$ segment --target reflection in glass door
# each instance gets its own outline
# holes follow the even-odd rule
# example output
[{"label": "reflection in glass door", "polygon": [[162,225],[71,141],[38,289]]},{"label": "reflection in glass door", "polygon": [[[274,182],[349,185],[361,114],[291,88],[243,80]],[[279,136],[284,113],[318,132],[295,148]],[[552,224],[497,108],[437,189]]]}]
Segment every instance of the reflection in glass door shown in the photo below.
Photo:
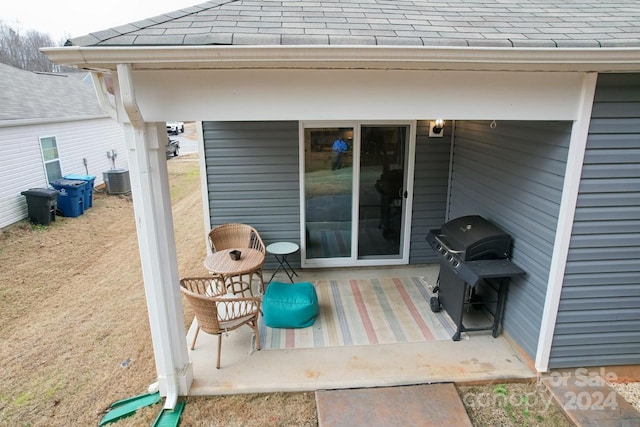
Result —
[{"label": "reflection in glass door", "polygon": [[306,259],[335,258],[352,257],[352,222],[353,200],[353,137],[354,131],[353,127],[341,128],[305,128],[304,133],[305,154],[304,165],[304,183]]},{"label": "reflection in glass door", "polygon": [[365,124],[349,126],[304,127],[304,187],[303,199],[304,205],[305,261],[311,261],[310,265],[357,265],[359,260],[402,260],[405,229],[406,173],[410,125]]},{"label": "reflection in glass door", "polygon": [[396,126],[383,125],[379,126],[361,126],[361,144],[359,176],[358,259],[400,258],[403,239],[403,224],[405,200],[405,178],[409,126]]}]

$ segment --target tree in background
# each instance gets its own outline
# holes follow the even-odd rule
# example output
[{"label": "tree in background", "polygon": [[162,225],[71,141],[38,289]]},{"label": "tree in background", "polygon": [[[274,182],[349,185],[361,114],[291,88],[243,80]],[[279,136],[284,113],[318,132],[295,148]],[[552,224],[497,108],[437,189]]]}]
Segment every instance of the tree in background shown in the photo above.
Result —
[{"label": "tree in background", "polygon": [[59,46],[63,43],[55,43],[48,34],[44,34],[34,30],[30,30],[23,34],[20,31],[10,27],[0,20],[0,62],[14,67],[30,71],[39,72],[51,72],[74,71],[76,69],[65,67],[61,67],[53,63],[43,54],[38,50],[43,47]]}]

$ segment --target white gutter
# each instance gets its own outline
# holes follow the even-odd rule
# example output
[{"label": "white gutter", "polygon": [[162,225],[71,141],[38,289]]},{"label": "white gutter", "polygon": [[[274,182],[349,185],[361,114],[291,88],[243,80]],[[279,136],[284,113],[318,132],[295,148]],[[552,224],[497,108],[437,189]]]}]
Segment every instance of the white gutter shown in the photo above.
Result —
[{"label": "white gutter", "polygon": [[92,70],[114,70],[117,64],[124,63],[132,64],[132,69],[200,69],[223,68],[252,68],[397,69],[524,71],[576,71],[619,72],[640,70],[640,48],[495,48],[443,47],[373,46],[149,46],[58,47],[41,49],[54,63],[65,65],[72,65]]},{"label": "white gutter", "polygon": [[549,363],[552,344],[557,318],[573,226],[586,147],[597,78],[596,72],[584,76],[582,96],[578,118],[573,124],[561,200],[558,220],[548,281],[535,362],[535,366],[538,372],[547,372],[549,368]]},{"label": "white gutter", "polygon": [[11,127],[36,125],[41,124],[61,123],[90,120],[103,119],[110,117],[106,114],[100,115],[80,116],[49,118],[17,119],[19,120],[0,120],[0,128]]}]

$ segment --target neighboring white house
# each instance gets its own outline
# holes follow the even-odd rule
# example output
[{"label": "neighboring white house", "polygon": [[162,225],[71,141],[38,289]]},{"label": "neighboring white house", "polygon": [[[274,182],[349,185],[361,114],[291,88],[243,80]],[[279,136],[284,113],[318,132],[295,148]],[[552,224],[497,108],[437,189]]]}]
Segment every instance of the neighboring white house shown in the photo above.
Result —
[{"label": "neighboring white house", "polygon": [[28,217],[26,199],[20,193],[26,189],[48,187],[49,182],[68,174],[96,175],[95,186],[103,183],[102,172],[113,168],[113,163],[106,152],[116,152],[115,164],[116,168],[127,168],[128,162],[126,153],[124,132],[121,125],[106,114],[99,104],[91,82],[66,74],[39,73],[21,70],[0,63],[0,90],[3,100],[0,104],[0,192],[0,229]]}]

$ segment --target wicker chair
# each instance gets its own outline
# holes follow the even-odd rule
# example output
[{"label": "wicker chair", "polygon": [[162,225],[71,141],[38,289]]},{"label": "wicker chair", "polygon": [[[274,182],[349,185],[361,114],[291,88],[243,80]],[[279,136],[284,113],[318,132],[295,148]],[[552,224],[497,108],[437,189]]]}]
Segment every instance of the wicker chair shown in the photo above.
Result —
[{"label": "wicker chair", "polygon": [[[209,241],[212,252],[228,249],[237,249],[248,248],[257,250],[266,255],[265,245],[256,229],[247,224],[231,223],[223,224],[213,228],[209,233]],[[264,293],[264,284],[262,266],[257,272],[260,282],[260,294]],[[250,287],[249,292],[253,297],[253,292]],[[241,292],[233,288],[233,293]],[[250,277],[250,283],[252,278]]]},{"label": "wicker chair", "polygon": [[198,277],[196,278],[184,278],[180,280],[180,288],[194,311],[198,325],[191,346],[193,351],[200,330],[218,336],[218,344],[216,369],[220,368],[222,334],[236,329],[243,325],[252,327],[256,350],[260,350],[260,339],[258,327],[258,319],[261,301],[259,297],[238,297],[224,293],[225,286],[217,277]]}]

